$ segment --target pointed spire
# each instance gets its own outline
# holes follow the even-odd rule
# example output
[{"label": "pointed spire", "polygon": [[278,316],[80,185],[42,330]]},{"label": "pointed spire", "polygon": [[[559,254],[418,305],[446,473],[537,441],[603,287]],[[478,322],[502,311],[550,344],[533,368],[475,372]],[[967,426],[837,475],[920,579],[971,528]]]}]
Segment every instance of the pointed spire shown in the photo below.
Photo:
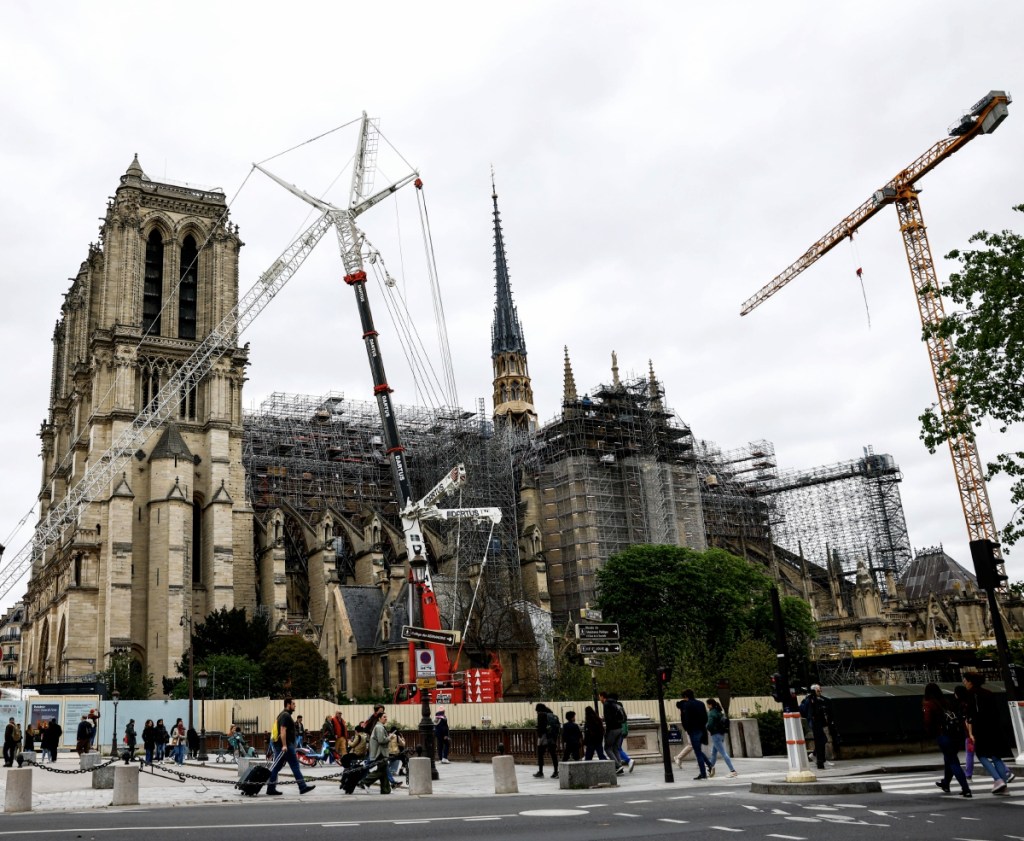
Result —
[{"label": "pointed spire", "polygon": [[133,160],[125,174],[129,176],[140,178],[144,178],[144,172],[140,164],[137,153],[135,153]]},{"label": "pointed spire", "polygon": [[492,168],[492,191],[494,231],[496,299],[492,329],[492,357],[505,352],[517,352],[526,355],[525,342],[512,296],[507,262],[498,206],[493,167]]},{"label": "pointed spire", "polygon": [[649,359],[649,396],[651,400],[651,408],[658,410],[663,410],[663,404],[661,398],[661,390],[653,366],[653,361]]},{"label": "pointed spire", "polygon": [[621,383],[618,366],[617,355],[616,351],[612,350],[611,355],[612,365],[611,369],[613,378],[612,383],[613,387],[617,389],[621,388]]},{"label": "pointed spire", "polygon": [[563,404],[575,403],[578,398],[576,389],[576,385],[572,369],[567,346],[564,346],[564,381]]}]

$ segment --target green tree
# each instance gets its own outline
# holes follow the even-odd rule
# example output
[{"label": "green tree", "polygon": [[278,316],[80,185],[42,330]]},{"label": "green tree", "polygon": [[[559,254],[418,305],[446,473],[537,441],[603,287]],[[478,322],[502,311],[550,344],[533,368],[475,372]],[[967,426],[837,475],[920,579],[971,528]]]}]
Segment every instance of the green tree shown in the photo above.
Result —
[{"label": "green tree", "polygon": [[[646,697],[648,682],[643,658],[625,649],[621,654],[606,655],[602,657],[606,665],[595,670],[598,689],[617,694],[620,699],[639,698]],[[582,658],[574,653],[570,647],[566,647],[558,659],[556,672],[542,681],[542,695],[553,700],[583,700],[591,698],[593,694],[591,668],[582,662]],[[582,720],[582,711],[578,711],[578,715]]]},{"label": "green tree", "polygon": [[144,672],[140,662],[127,653],[115,653],[111,659],[111,665],[105,670],[98,672],[98,680],[107,686],[108,693],[116,689],[122,700],[147,700],[152,696],[154,688],[154,680],[152,674]]},{"label": "green tree", "polygon": [[[194,659],[198,662],[214,655],[225,654],[242,656],[253,662],[258,661],[271,638],[271,634],[268,619],[262,614],[249,618],[244,608],[222,609],[208,614],[201,623],[197,623],[193,631]],[[182,661],[187,664],[187,651]]]},{"label": "green tree", "polygon": [[320,654],[315,645],[297,634],[275,637],[264,649],[260,662],[264,680],[265,691],[273,697],[321,698],[334,699],[328,664]]},{"label": "green tree", "polygon": [[[920,415],[922,439],[931,452],[951,438],[972,435],[986,418],[994,420],[1003,434],[1024,419],[1024,237],[1006,229],[1000,233],[978,232],[968,242],[981,244],[982,248],[951,251],[945,258],[959,262],[960,271],[954,272],[940,292],[958,307],[936,323],[924,328],[924,339],[939,337],[949,342],[950,354],[939,364],[939,379],[954,378],[956,385],[949,396],[953,410],[943,417],[935,406]],[[1001,473],[1012,478],[1011,499],[1016,507],[1009,522],[1002,528],[1002,542],[1009,547],[1024,536],[1024,452],[1011,450],[1000,454],[985,466],[987,479]],[[1012,209],[1024,213],[1024,204]]]},{"label": "green tree", "polygon": [[748,639],[740,643],[726,654],[721,670],[725,678],[729,680],[732,695],[767,695],[769,684],[769,676],[778,669],[775,647],[762,640]]},{"label": "green tree", "polygon": [[[239,655],[220,654],[212,655],[194,664],[194,676],[203,671],[207,672],[209,683],[207,690],[207,698],[234,698],[261,697],[264,693],[262,669],[259,664]],[[187,676],[173,684],[171,696],[178,699],[189,697]],[[202,697],[197,682],[194,687],[194,698]]]}]

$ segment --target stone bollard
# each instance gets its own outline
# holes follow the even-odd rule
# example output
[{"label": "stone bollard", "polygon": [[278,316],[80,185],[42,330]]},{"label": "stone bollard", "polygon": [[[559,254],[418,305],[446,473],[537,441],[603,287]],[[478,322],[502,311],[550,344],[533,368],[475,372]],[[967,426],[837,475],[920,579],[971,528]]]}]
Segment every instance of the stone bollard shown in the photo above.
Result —
[{"label": "stone bollard", "polygon": [[23,768],[11,768],[7,770],[4,812],[19,812],[32,811],[32,767]]},{"label": "stone bollard", "polygon": [[409,795],[432,795],[431,760],[427,757],[412,757],[409,761]]},{"label": "stone bollard", "polygon": [[91,774],[91,788],[98,790],[109,790],[114,788],[114,776],[115,766],[111,765],[105,765],[105,766],[94,768]]},{"label": "stone bollard", "polygon": [[102,763],[103,760],[101,754],[93,752],[94,753],[85,753],[80,755],[80,770],[92,770]]},{"label": "stone bollard", "polygon": [[112,806],[139,805],[139,778],[140,768],[136,765],[116,765],[114,769],[113,798]]},{"label": "stone bollard", "polygon": [[492,764],[495,790],[495,794],[513,794],[519,792],[516,774],[514,757],[509,755],[497,755],[492,758]]},{"label": "stone bollard", "polygon": [[34,764],[41,761],[41,755],[33,750],[22,752],[21,756],[24,763],[29,764]]}]

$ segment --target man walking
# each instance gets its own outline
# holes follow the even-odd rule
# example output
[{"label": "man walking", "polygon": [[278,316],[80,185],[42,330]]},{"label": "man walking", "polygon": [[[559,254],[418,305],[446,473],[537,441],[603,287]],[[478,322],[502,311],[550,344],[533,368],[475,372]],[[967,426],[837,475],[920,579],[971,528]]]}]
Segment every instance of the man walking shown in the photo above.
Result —
[{"label": "man walking", "polygon": [[685,689],[682,694],[683,701],[676,703],[681,712],[681,721],[683,730],[689,737],[691,746],[697,760],[699,773],[695,780],[706,780],[709,775],[714,776],[714,770],[704,753],[702,746],[704,742],[707,724],[707,710],[704,704],[696,699],[693,689]]},{"label": "man walking", "polygon": [[92,735],[92,729],[88,716],[83,715],[77,728],[76,739],[76,752],[81,755],[89,752]]},{"label": "man walking", "polygon": [[5,768],[13,766],[17,745],[15,738],[15,731],[16,725],[14,717],[11,717],[8,724],[5,729],[5,733],[3,747],[3,759]]},{"label": "man walking", "polygon": [[274,745],[278,753],[271,769],[271,774],[267,784],[267,794],[272,796],[283,794],[277,787],[278,773],[281,766],[287,762],[299,787],[300,795],[313,790],[315,785],[306,784],[297,759],[296,750],[296,727],[292,714],[295,709],[295,701],[288,696],[284,701],[284,708],[277,718],[278,742]]},{"label": "man walking", "polygon": [[615,761],[616,774],[624,774],[624,766],[619,749],[619,745],[622,738],[622,727],[625,719],[622,706],[616,701],[610,698],[607,692],[603,691],[598,694],[602,707],[602,715],[605,726],[605,739],[604,746],[606,755]]},{"label": "man walking", "polygon": [[376,782],[380,783],[381,794],[391,794],[391,784],[388,771],[389,749],[389,735],[386,728],[387,716],[382,711],[376,718],[370,734],[367,764],[374,769],[363,779],[363,785],[367,788]]},{"label": "man walking", "polygon": [[817,769],[826,769],[826,753],[827,743],[826,728],[831,730],[833,726],[830,701],[822,693],[820,684],[813,684],[809,693],[800,706],[800,713],[807,719],[811,726],[814,743],[814,753]]}]

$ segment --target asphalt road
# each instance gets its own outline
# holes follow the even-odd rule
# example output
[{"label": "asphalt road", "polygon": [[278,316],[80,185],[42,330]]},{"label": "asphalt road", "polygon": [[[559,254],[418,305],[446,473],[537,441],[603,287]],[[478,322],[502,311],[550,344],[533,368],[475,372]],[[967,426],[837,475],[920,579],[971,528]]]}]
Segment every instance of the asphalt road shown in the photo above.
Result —
[{"label": "asphalt road", "polygon": [[102,811],[12,814],[0,819],[0,838],[26,838],[170,841],[259,841],[358,837],[362,841],[392,841],[396,839],[474,841],[494,835],[512,841],[600,841],[604,839],[686,838],[701,839],[780,839],[784,841],[860,841],[962,839],[969,841],[1024,841],[1024,791],[1009,797],[993,797],[982,784],[971,801],[933,791],[933,775],[882,776],[883,793],[864,795],[812,797],[784,797],[749,794],[744,787],[710,785],[694,793],[603,791],[587,794],[458,798],[411,798],[404,792],[385,797],[375,792],[344,796],[339,790],[337,799],[300,800],[293,789],[281,798],[260,797],[222,804],[191,807],[112,809]]}]

